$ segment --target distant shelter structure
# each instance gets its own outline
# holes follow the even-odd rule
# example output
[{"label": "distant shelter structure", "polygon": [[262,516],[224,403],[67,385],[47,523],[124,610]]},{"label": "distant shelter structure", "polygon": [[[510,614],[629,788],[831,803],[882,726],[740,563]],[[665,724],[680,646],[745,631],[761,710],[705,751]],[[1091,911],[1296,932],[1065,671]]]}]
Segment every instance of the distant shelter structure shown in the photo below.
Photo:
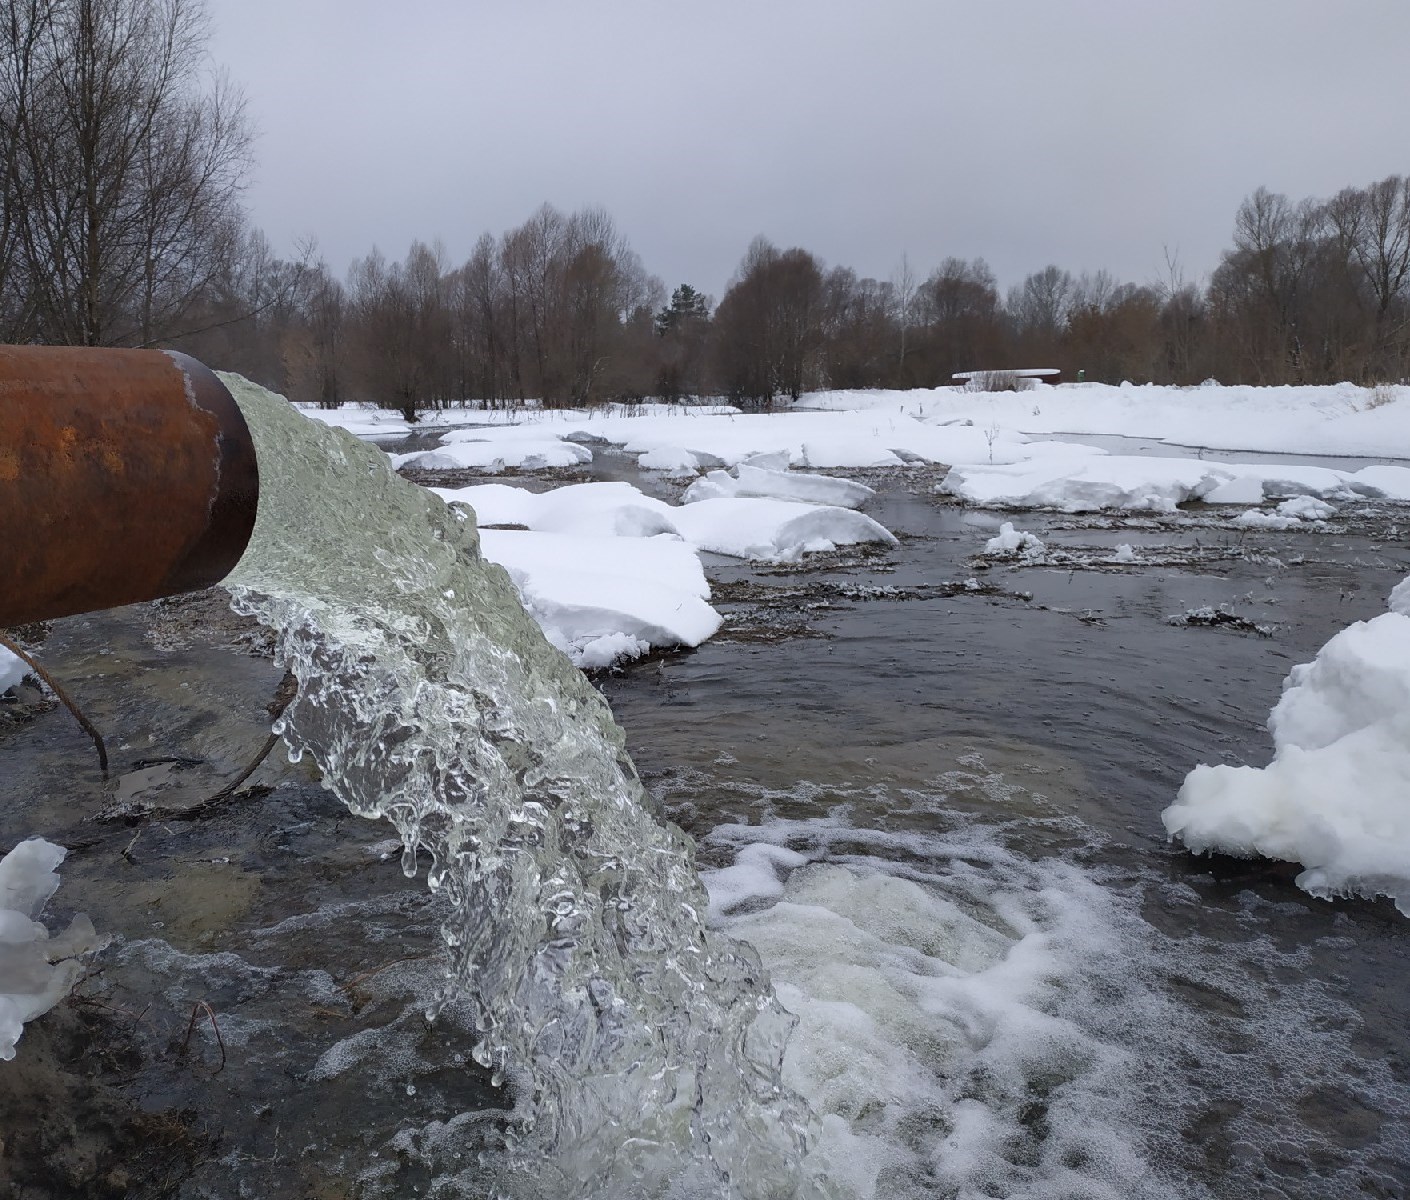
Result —
[{"label": "distant shelter structure", "polygon": [[1057,368],[1027,368],[1023,369],[993,369],[955,372],[952,376],[953,386],[978,390],[998,391],[1022,389],[1033,385],[1025,381],[1041,382],[1049,385],[1061,383],[1061,370]]}]

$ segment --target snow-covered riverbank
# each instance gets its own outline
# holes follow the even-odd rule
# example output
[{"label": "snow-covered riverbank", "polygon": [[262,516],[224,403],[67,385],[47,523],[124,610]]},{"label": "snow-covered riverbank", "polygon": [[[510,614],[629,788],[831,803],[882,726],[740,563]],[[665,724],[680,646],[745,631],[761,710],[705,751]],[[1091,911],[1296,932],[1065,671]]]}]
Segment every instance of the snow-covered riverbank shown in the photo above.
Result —
[{"label": "snow-covered riverbank", "polygon": [[[603,666],[658,646],[697,645],[720,627],[694,550],[775,562],[853,542],[894,541],[888,531],[826,491],[847,484],[801,473],[796,468],[949,467],[937,491],[964,504],[990,509],[1175,514],[1186,504],[1221,506],[1231,529],[1323,529],[1344,504],[1409,504],[1410,418],[1410,387],[1143,387],[1072,384],[1013,393],[974,393],[957,390],[817,393],[776,414],[744,414],[725,408],[619,407],[594,414],[537,410],[437,414],[438,421],[474,421],[475,427],[444,430],[441,447],[397,456],[400,463],[423,470],[476,468],[485,471],[588,463],[594,445],[611,444],[677,480],[727,465],[692,484],[677,507],[651,498],[627,484],[588,484],[539,497],[493,484],[441,493],[476,507],[483,525],[522,525],[528,532],[491,532],[485,554],[506,566],[551,638],[584,666]],[[1394,697],[1410,696],[1410,661],[1403,652],[1405,614],[1396,611],[1334,637],[1314,663],[1295,668],[1270,719],[1276,753],[1269,768],[1199,767],[1165,817],[1166,827],[1194,850],[1268,855],[1305,864],[1299,883],[1315,894],[1410,895],[1410,828],[1400,799],[1410,787],[1410,759]],[[1314,463],[1206,461],[1186,456],[1112,454],[1062,436],[1138,437],[1243,452],[1379,458],[1380,462],[1348,471]],[[349,426],[367,435],[367,413],[349,412]]]}]

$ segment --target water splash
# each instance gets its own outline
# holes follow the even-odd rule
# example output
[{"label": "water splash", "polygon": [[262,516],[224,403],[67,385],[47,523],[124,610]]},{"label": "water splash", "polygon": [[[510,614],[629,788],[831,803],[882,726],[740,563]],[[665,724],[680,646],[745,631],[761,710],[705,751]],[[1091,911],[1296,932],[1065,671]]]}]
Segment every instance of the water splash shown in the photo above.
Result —
[{"label": "water splash", "polygon": [[228,582],[236,608],[278,631],[277,658],[300,679],[299,695],[278,726],[293,758],[310,753],[331,789],[355,814],[390,819],[402,837],[407,875],[428,855],[428,884],[448,897],[452,914],[443,928],[453,994],[469,1001],[481,1037],[475,1056],[515,1085],[516,1119],[492,1188],[520,1195],[783,1197],[828,1190],[798,1178],[811,1117],[781,1082],[780,1061],[792,1020],[779,1006],[752,948],[705,930],[706,901],[687,836],[653,818],[606,703],[526,616],[504,571],[480,558],[474,524],[392,472],[382,452],[304,419],[284,400],[233,375],[225,378],[250,427],[261,462],[261,503],[252,545]]}]

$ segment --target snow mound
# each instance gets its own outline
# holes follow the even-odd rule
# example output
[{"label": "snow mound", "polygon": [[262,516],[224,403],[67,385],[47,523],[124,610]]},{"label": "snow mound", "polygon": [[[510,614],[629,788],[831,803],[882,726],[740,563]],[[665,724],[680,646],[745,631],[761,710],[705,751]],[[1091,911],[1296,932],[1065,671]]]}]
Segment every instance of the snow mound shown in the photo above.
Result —
[{"label": "snow mound", "polygon": [[446,444],[437,449],[390,456],[394,467],[408,466],[425,470],[479,469],[494,475],[506,469],[535,470],[575,466],[592,461],[592,452],[585,447],[573,442],[543,437],[494,440],[451,440],[455,435],[447,435]]},{"label": "snow mound", "polygon": [[1045,544],[1035,535],[1030,532],[1017,530],[1011,522],[1002,522],[998,535],[988,540],[985,545],[984,554],[1002,558],[1021,557],[1029,559],[1041,557],[1045,550]]},{"label": "snow mound", "polygon": [[1390,465],[1376,465],[1364,468],[1348,476],[1348,481],[1355,490],[1368,497],[1400,502],[1410,502],[1410,468]]},{"label": "snow mound", "polygon": [[938,489],[976,506],[1007,508],[1048,508],[1068,512],[1120,509],[1134,511],[1173,512],[1178,504],[1200,499],[1233,476],[1230,471],[1198,460],[1133,456],[1051,457],[1011,465],[954,467]]},{"label": "snow mound", "polygon": [[20,683],[29,670],[24,661],[3,647],[0,647],[0,694]]},{"label": "snow mound", "polygon": [[668,476],[675,477],[687,476],[696,474],[701,464],[698,456],[680,447],[662,446],[642,454],[638,457],[638,464],[642,469],[660,471]]},{"label": "snow mound", "polygon": [[681,535],[701,549],[733,557],[773,562],[794,561],[805,553],[831,551],[842,545],[866,543],[898,544],[896,537],[873,519],[848,509],[769,499],[717,498],[699,501],[673,511],[673,517]]},{"label": "snow mound", "polygon": [[605,537],[647,537],[678,532],[671,516],[679,510],[647,495],[627,482],[606,481],[569,485],[539,494],[505,484],[484,484],[455,489],[431,488],[446,501],[469,504],[475,511],[479,526],[520,525],[535,531]]},{"label": "snow mound", "polygon": [[878,523],[849,509],[766,498],[721,498],[677,507],[648,496],[627,482],[595,482],[567,486],[540,493],[494,482],[455,489],[430,489],[448,502],[469,505],[479,524],[483,556],[507,568],[527,609],[551,641],[580,666],[594,669],[662,647],[694,647],[717,632],[722,618],[708,603],[710,593],[699,558],[699,550],[768,561],[791,561],[806,553],[861,542],[895,543],[895,538]]},{"label": "snow mound", "polygon": [[1406,578],[1391,591],[1389,599],[1389,607],[1392,612],[1410,617],[1410,577]]},{"label": "snow mound", "polygon": [[482,556],[506,568],[527,611],[536,619],[550,641],[581,668],[601,668],[619,659],[638,657],[656,647],[697,646],[715,633],[723,621],[707,601],[709,588],[695,550],[673,537],[604,537],[485,529],[480,532]]},{"label": "snow mound", "polygon": [[873,489],[861,483],[819,475],[780,469],[749,463],[741,463],[731,472],[713,470],[703,479],[698,480],[686,490],[682,500],[687,504],[714,498],[747,497],[764,497],[849,508],[856,508],[875,494]]},{"label": "snow mound", "polygon": [[82,914],[75,916],[64,933],[51,937],[49,930],[35,919],[60,885],[57,868],[68,852],[64,848],[39,838],[32,838],[18,844],[0,860],[0,1060],[13,1059],[24,1024],[50,1010],[69,993],[83,971],[77,957],[98,946],[92,923]]},{"label": "snow mound", "polygon": [[1269,721],[1276,752],[1268,767],[1197,766],[1186,778],[1175,803],[1161,814],[1167,832],[1196,853],[1219,852],[1302,863],[1297,885],[1317,897],[1388,895],[1402,912],[1410,916],[1410,668],[1410,583],[1407,579],[1392,594],[1392,612],[1340,631],[1320,650],[1314,662],[1294,667]]}]

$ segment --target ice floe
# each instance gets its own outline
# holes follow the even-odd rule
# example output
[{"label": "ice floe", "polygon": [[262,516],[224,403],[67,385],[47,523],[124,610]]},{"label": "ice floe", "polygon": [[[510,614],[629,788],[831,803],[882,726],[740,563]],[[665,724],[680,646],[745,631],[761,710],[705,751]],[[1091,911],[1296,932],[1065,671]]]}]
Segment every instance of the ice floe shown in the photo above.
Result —
[{"label": "ice floe", "polygon": [[1195,459],[1173,459],[1109,455],[1074,460],[1055,458],[1001,466],[981,465],[953,468],[939,489],[975,506],[1005,508],[1048,508],[1069,512],[1115,509],[1156,512],[1173,512],[1178,504],[1200,499],[1233,475]]},{"label": "ice floe", "polygon": [[577,466],[592,461],[592,452],[584,446],[561,439],[538,437],[490,441],[486,440],[447,441],[443,446],[435,449],[391,456],[395,466],[431,470],[474,469],[490,474],[496,474],[510,468],[527,471]]},{"label": "ice floe", "polygon": [[896,545],[896,538],[874,519],[848,509],[772,499],[717,498],[698,501],[676,510],[672,516],[682,536],[703,550],[735,557],[772,562],[794,561],[806,553],[829,551],[841,546],[869,543]]}]

